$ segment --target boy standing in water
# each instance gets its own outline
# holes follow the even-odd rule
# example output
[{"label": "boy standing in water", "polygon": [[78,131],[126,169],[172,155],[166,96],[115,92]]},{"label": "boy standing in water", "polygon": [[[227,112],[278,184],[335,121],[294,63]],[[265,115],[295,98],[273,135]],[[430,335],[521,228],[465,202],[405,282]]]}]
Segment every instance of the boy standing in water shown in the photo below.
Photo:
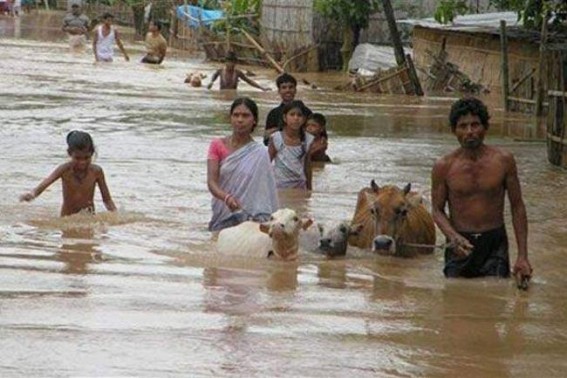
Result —
[{"label": "boy standing in water", "polygon": [[141,63],[154,64],[161,64],[166,55],[167,47],[167,42],[161,33],[161,24],[154,21],[150,21],[148,29],[149,30],[146,36],[145,42],[147,53],[142,59]]},{"label": "boy standing in water", "polygon": [[108,211],[115,211],[116,207],[112,199],[108,188],[106,184],[102,167],[90,163],[95,150],[93,142],[91,137],[88,133],[80,131],[72,131],[67,135],[68,153],[72,161],[63,164],[58,167],[32,191],[24,194],[20,197],[20,201],[30,202],[37,197],[55,181],[61,178],[63,189],[63,202],[61,210],[61,216],[66,216],[74,214],[84,210],[93,213],[95,212],[94,200],[94,193],[96,185],[98,185],[105,206]]},{"label": "boy standing in water", "polygon": [[207,87],[207,89],[211,89],[213,85],[216,80],[220,75],[220,90],[229,89],[237,89],[239,78],[246,82],[250,85],[263,91],[268,91],[270,88],[265,88],[260,85],[253,80],[246,77],[244,73],[240,70],[235,68],[236,66],[237,58],[235,53],[231,51],[227,55],[225,59],[225,67],[216,71],[213,75],[210,83]]},{"label": "boy standing in water", "polygon": [[97,62],[99,61],[112,62],[114,53],[114,42],[117,44],[124,56],[126,61],[129,61],[129,57],[123,46],[118,32],[112,25],[113,15],[109,13],[106,13],[102,16],[103,24],[97,27],[94,34],[93,43],[93,51]]},{"label": "boy standing in water", "polygon": [[62,30],[68,34],[70,47],[76,49],[81,49],[85,48],[90,20],[86,15],[82,14],[81,9],[79,4],[75,3],[71,5],[71,12],[64,17]]},{"label": "boy standing in water", "polygon": [[[293,76],[287,73],[284,73],[276,79],[276,83],[280,97],[282,101],[280,105],[274,108],[269,112],[266,120],[264,136],[264,144],[268,147],[270,135],[276,131],[281,131],[283,127],[283,110],[286,105],[294,101],[297,90],[297,81]],[[309,108],[305,106],[306,113],[305,116],[309,117],[312,112]]]}]

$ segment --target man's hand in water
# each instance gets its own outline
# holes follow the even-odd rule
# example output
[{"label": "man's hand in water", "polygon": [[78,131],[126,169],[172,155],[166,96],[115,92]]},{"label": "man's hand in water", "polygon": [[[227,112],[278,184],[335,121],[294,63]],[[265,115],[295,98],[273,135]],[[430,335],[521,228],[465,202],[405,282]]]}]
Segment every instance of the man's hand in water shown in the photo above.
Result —
[{"label": "man's hand in water", "polygon": [[518,257],[512,271],[514,275],[519,274],[522,276],[530,277],[532,274],[533,270],[527,258],[523,257]]},{"label": "man's hand in water", "polygon": [[469,255],[472,251],[474,247],[466,238],[459,234],[457,234],[449,240],[452,245],[453,249],[453,253],[457,256],[461,257],[465,257]]}]

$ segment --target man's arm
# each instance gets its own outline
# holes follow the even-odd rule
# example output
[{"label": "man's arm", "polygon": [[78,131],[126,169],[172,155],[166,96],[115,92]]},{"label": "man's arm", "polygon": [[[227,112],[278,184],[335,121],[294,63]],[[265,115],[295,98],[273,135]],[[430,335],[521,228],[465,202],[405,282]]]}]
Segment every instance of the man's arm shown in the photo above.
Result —
[{"label": "man's arm", "polygon": [[263,91],[268,91],[269,89],[270,88],[265,88],[253,80],[247,77],[242,71],[238,70],[237,71],[237,77],[248,83],[250,85]]},{"label": "man's arm", "polygon": [[447,179],[448,164],[442,159],[436,162],[432,171],[432,187],[431,191],[432,211],[432,215],[435,222],[442,232],[450,241],[455,246],[454,250],[458,255],[465,256],[471,252],[473,247],[470,242],[456,231],[452,225],[445,211],[445,207],[448,202],[448,189],[446,181]]},{"label": "man's arm", "polygon": [[115,39],[117,44],[119,48],[123,54],[126,61],[129,61],[129,57],[125,49],[119,36],[119,34],[118,30],[115,30]]},{"label": "man's arm", "polygon": [[109,190],[105,180],[104,172],[103,171],[101,167],[97,178],[97,183],[105,206],[108,211],[115,211],[117,210],[116,206],[113,201]]},{"label": "man's arm", "polygon": [[527,243],[528,227],[527,214],[521,191],[517,170],[517,166],[514,157],[510,154],[507,158],[508,174],[507,172],[505,183],[511,208],[512,220],[515,236],[517,242],[518,254],[516,263],[513,269],[514,273],[520,272],[523,275],[531,275],[532,269],[528,260]]},{"label": "man's arm", "polygon": [[208,84],[207,89],[211,89],[214,83],[219,76],[221,72],[221,69],[220,69],[216,71],[215,72],[211,78],[211,82]]}]

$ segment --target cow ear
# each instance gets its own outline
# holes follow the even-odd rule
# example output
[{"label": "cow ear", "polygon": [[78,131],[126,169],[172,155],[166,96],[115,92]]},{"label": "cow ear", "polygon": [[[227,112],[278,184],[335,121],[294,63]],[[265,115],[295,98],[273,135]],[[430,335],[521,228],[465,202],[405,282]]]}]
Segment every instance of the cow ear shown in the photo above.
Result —
[{"label": "cow ear", "polygon": [[302,222],[302,229],[305,230],[310,227],[313,223],[313,219],[303,219]]},{"label": "cow ear", "polygon": [[411,190],[411,183],[409,183],[404,187],[403,191],[404,195],[407,195]]},{"label": "cow ear", "polygon": [[259,224],[259,228],[262,233],[269,234],[269,225],[264,223],[260,223],[262,224]]},{"label": "cow ear", "polygon": [[376,183],[374,179],[372,179],[371,182],[371,188],[373,192],[377,193],[379,191],[379,187]]},{"label": "cow ear", "polygon": [[375,195],[368,193],[369,192],[364,192],[365,199],[368,206],[372,209],[374,205],[375,201]]},{"label": "cow ear", "polygon": [[420,195],[416,193],[413,193],[407,196],[406,197],[407,203],[408,203],[410,208],[419,206],[419,205],[423,204],[423,197]]}]

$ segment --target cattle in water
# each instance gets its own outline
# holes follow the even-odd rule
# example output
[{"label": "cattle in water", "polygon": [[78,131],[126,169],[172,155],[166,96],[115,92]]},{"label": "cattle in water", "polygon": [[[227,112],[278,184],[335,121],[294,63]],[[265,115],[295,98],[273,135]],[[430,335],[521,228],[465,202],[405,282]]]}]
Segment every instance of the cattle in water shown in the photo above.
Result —
[{"label": "cattle in water", "polygon": [[362,229],[355,235],[349,236],[349,244],[364,249],[371,249],[379,253],[387,254],[404,257],[412,257],[418,254],[429,254],[433,252],[436,239],[434,222],[430,212],[423,206],[421,195],[411,192],[411,184],[406,185],[403,189],[389,185],[380,187],[372,180],[371,185],[360,190],[358,195],[355,213],[351,222],[353,226],[362,225]]},{"label": "cattle in water", "polygon": [[206,75],[205,75],[201,73],[189,73],[191,74],[187,74],[186,78],[184,82],[184,83],[189,84],[193,87],[201,87],[202,83],[202,79],[206,78]]},{"label": "cattle in water", "polygon": [[329,257],[334,257],[345,256],[347,250],[349,237],[352,235],[356,236],[363,228],[362,224],[351,226],[350,222],[346,221],[343,221],[334,225],[319,225],[320,238],[319,239],[319,244],[317,251],[324,254]]},{"label": "cattle in water", "polygon": [[242,223],[236,226],[221,230],[218,237],[217,246],[218,252],[227,255],[249,256],[253,257],[274,258],[289,261],[297,259],[299,246],[299,232],[308,228],[313,221],[309,219],[300,219],[294,210],[288,209],[280,209],[273,213],[269,221],[264,223],[260,223],[248,221]]}]

